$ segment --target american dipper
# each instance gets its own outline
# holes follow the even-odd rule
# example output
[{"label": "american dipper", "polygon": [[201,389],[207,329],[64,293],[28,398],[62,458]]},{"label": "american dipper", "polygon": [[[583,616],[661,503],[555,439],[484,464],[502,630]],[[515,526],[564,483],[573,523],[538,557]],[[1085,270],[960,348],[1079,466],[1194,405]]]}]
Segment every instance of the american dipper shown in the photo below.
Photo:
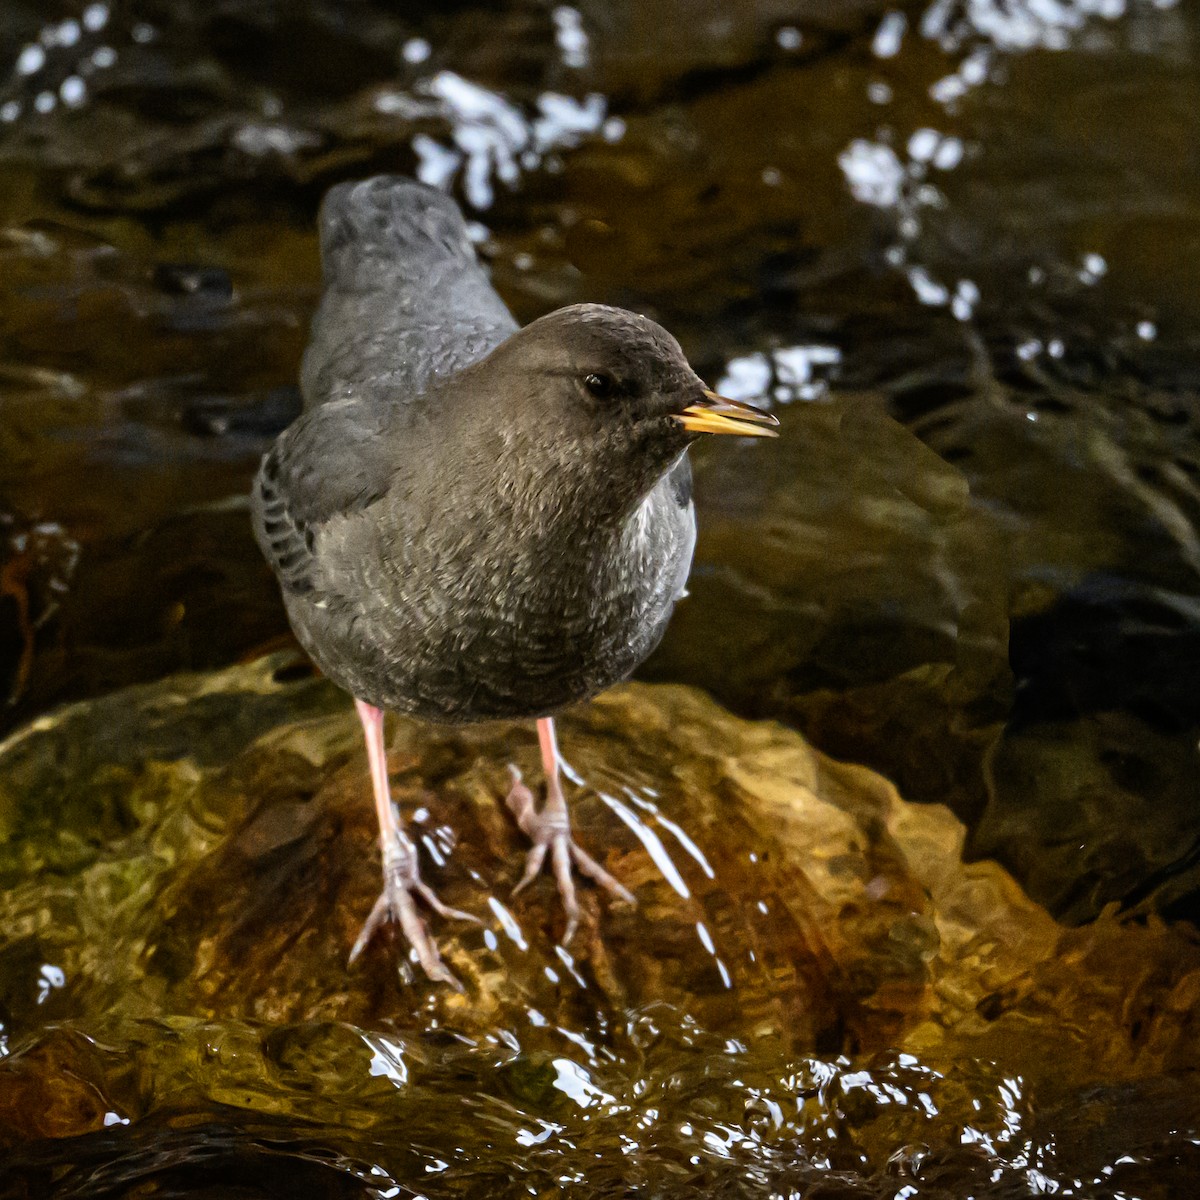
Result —
[{"label": "american dipper", "polygon": [[535,716],[547,783],[546,801],[539,812],[515,768],[508,803],[532,843],[519,889],[536,877],[549,851],[567,916],[566,942],[579,920],[571,864],[619,898],[634,897],[572,840],[552,714],[627,677],[656,646],[686,582],[696,535],[687,447],[702,432],[770,436],[775,418],[710,392],[689,366],[675,338],[653,321],[626,310],[590,304],[566,306],[519,329],[476,259],[462,215],[447,195],[407,179],[386,176],[335,186],[324,199],[320,219],[324,288],[300,374],[305,410],[265,454],[251,494],[255,536],[280,581],[290,622],[301,643],[325,674],[354,696],[366,738],[382,851],[384,888],[349,956],[353,962],[382,923],[396,919],[429,977],[455,983],[416,910],[414,892],[442,916],[467,917],[443,904],[420,878],[416,853],[389,795],[382,710],[393,709],[443,723]]}]

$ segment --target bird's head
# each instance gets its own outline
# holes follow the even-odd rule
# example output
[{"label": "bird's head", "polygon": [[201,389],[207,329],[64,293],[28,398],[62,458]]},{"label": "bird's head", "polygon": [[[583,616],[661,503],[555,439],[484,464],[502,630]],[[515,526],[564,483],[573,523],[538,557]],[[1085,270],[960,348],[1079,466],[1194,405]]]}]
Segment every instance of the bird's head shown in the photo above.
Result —
[{"label": "bird's head", "polygon": [[606,472],[633,491],[653,483],[695,439],[704,434],[731,434],[749,437],[776,436],[775,417],[710,391],[689,365],[676,339],[658,324],[641,315],[618,308],[587,304],[560,308],[516,332],[485,361],[506,382],[506,403],[512,406],[502,419],[521,424],[520,441],[552,451],[566,451],[577,462],[585,456],[595,471]]}]

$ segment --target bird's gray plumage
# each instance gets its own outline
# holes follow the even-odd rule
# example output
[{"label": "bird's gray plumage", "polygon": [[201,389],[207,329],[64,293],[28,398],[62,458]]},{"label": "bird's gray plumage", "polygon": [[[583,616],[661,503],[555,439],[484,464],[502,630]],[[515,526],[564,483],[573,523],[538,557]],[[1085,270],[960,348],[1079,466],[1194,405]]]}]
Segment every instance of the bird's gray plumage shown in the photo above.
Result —
[{"label": "bird's gray plumage", "polygon": [[361,700],[442,721],[545,715],[627,677],[657,643],[686,580],[695,537],[685,436],[664,412],[614,424],[620,395],[598,416],[571,390],[595,362],[643,378],[646,406],[699,384],[669,333],[637,315],[590,305],[561,310],[520,331],[475,259],[461,215],[448,197],[411,181],[384,177],[332,189],[322,207],[321,230],[325,286],[301,372],[306,410],[265,455],[251,497],[256,538],[280,580],[293,629],[324,673]]},{"label": "bird's gray plumage", "polygon": [[414,396],[423,393],[434,378],[447,376],[475,361],[518,329],[517,323],[490,284],[470,242],[461,212],[446,195],[407,179],[385,176],[334,186],[324,199],[319,220],[323,276],[322,295],[300,371],[306,408],[348,396],[370,397],[392,391]]}]

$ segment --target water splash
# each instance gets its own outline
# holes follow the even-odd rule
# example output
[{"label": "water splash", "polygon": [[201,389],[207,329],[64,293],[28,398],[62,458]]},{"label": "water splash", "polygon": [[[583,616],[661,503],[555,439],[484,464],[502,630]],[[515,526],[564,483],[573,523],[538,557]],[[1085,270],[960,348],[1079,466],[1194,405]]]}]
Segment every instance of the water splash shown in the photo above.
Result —
[{"label": "water splash", "polygon": [[[437,100],[437,110],[450,126],[450,146],[426,134],[419,134],[412,142],[418,156],[418,176],[425,182],[444,188],[462,170],[464,192],[477,210],[492,206],[495,182],[514,187],[522,172],[537,169],[549,153],[578,145],[584,138],[612,132],[607,127],[607,101],[598,92],[580,99],[550,91],[538,95],[536,115],[528,116],[509,99],[470,81],[451,71],[442,71],[418,86],[418,91]],[[396,108],[395,96],[390,94],[389,107]]]}]

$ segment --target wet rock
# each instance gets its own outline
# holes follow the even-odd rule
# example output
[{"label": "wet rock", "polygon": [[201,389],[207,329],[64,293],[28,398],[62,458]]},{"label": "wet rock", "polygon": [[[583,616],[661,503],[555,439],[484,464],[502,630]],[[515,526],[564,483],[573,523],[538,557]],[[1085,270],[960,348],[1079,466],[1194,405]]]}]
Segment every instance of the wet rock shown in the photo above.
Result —
[{"label": "wet rock", "polygon": [[12,708],[18,703],[29,682],[39,641],[45,642],[48,626],[52,623],[69,588],[78,560],[79,547],[56,522],[23,520],[5,511],[0,500],[0,703]]},{"label": "wet rock", "polygon": [[[46,856],[41,863],[81,871],[84,893],[112,895],[105,914],[90,904],[29,928],[28,936],[105,1012],[143,1015],[165,1000],[170,1009],[250,1019],[367,1021],[433,1003],[456,1021],[511,1021],[514,1007],[533,1006],[558,1025],[582,1004],[624,1007],[690,994],[706,1027],[743,1019],[752,996],[762,1034],[806,1045],[840,1046],[885,1040],[922,1008],[934,938],[926,901],[882,826],[888,791],[856,796],[835,766],[816,760],[797,738],[771,726],[728,723],[710,703],[683,689],[624,689],[579,712],[563,727],[572,762],[590,783],[575,808],[579,834],[640,897],[636,912],[586,896],[586,928],[566,958],[553,948],[562,919],[550,885],[508,900],[522,861],[521,837],[502,804],[508,757],[537,779],[532,729],[503,724],[448,732],[402,721],[391,740],[396,797],[414,821],[446,901],[483,917],[486,929],[438,924],[438,939],[468,986],[467,1000],[420,982],[406,990],[395,988],[397,945],[374,947],[362,972],[345,973],[345,954],[378,889],[372,807],[364,799],[357,726],[344,698],[320,681],[275,683],[279,662],[264,662],[145,691],[72,710],[10,741],[5,774],[13,826],[9,849]],[[137,958],[104,953],[91,973],[52,951],[98,919],[119,942],[136,930]],[[29,924],[36,890],[21,861],[9,859],[5,880],[25,896],[18,923]],[[751,886],[746,897],[730,893],[735,878]],[[792,845],[812,848],[801,862]]]},{"label": "wet rock", "polygon": [[200,264],[174,263],[160,263],[155,266],[152,277],[155,284],[164,292],[171,295],[184,296],[215,306],[233,298],[233,283],[225,271]]},{"label": "wet rock", "polygon": [[1008,662],[1008,532],[972,495],[965,475],[892,419],[879,393],[845,392],[813,403],[777,405],[784,435],[767,456],[748,445],[696,455],[696,491],[701,520],[689,599],[677,609],[662,646],[644,669],[648,678],[683,681],[705,688],[738,713],[783,718],[829,752],[869,763],[895,781],[909,798],[950,804],[963,819],[973,820],[987,803],[982,763],[1011,705],[1012,677]]},{"label": "wet rock", "polygon": [[[549,879],[512,899],[524,846],[501,801],[510,759],[537,778],[535,733],[519,722],[448,730],[399,719],[389,737],[393,790],[420,843],[425,875],[446,902],[479,916],[481,925],[434,921],[435,936],[466,990],[460,995],[413,974],[395,937],[380,936],[353,970],[345,956],[379,886],[374,821],[357,724],[345,696],[283,655],[210,675],[179,676],[39,718],[0,745],[0,1009],[8,1058],[0,1059],[0,1137],[27,1180],[51,1160],[144,1175],[181,1168],[209,1137],[235,1178],[253,1178],[263,1143],[284,1138],[289,1169],[319,1157],[351,1179],[412,1180],[449,1170],[460,1182],[587,1170],[594,1190],[618,1164],[659,1188],[683,1161],[687,1179],[715,1186],[736,1166],[772,1186],[840,1173],[847,1195],[874,1195],[895,1172],[903,1146],[925,1145],[902,1169],[967,1183],[1020,1173],[998,1138],[1004,1128],[1032,1127],[1036,1100],[1069,1117],[1071,1097],[1090,1087],[1124,1088],[1150,1127],[1160,1111],[1196,1121],[1195,1099],[1143,1088],[1197,1067],[1200,948],[1179,929],[1105,919],[1083,930],[1064,930],[992,863],[962,864],[963,826],[943,807],[907,804],[873,772],[826,759],[781,725],[740,721],[688,688],[627,685],[563,717],[563,749],[587,786],[572,789],[577,835],[638,897],[635,910],[584,891],[584,924],[568,952],[555,943],[563,920]],[[1074,1143],[1097,1172],[1130,1146],[1098,1118],[1099,1133]],[[980,1138],[964,1153],[964,1126]]]}]

